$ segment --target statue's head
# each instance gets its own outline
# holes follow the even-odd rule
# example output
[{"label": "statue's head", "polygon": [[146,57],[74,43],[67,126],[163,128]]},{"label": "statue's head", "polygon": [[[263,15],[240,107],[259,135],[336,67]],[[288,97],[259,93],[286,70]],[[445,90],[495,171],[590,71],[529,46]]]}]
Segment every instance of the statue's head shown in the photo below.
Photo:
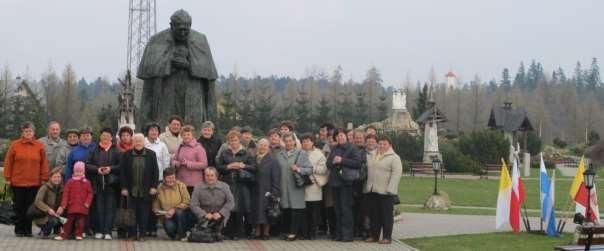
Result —
[{"label": "statue's head", "polygon": [[176,41],[183,42],[187,40],[190,31],[192,20],[191,16],[184,10],[180,9],[175,12],[170,18],[170,26],[173,37]]}]

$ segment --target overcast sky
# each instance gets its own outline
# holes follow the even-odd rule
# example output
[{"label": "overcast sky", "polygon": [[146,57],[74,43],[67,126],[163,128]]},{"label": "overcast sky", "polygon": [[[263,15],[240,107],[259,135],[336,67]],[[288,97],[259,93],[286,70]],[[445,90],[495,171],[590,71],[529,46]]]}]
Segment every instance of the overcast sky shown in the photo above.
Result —
[{"label": "overcast sky", "polygon": [[[377,66],[387,85],[401,85],[407,73],[414,80],[426,80],[433,66],[441,82],[447,71],[452,70],[467,82],[477,74],[485,80],[499,78],[504,67],[509,67],[514,74],[521,60],[528,61],[532,59],[542,62],[547,71],[561,65],[570,76],[578,59],[586,67],[594,56],[604,61],[604,1],[572,1],[564,0],[536,1],[514,0],[499,1],[469,0],[418,1],[316,0],[240,0],[201,1],[197,0],[157,0],[158,12],[158,31],[168,28],[169,17],[176,9],[184,8],[193,16],[193,28],[205,34],[208,38],[219,73],[226,75],[237,68],[240,75],[288,75],[301,78],[309,68],[316,66],[324,68],[330,73],[338,64],[343,67],[345,77],[361,80],[370,66]],[[38,78],[52,63],[59,72],[70,62],[79,76],[90,80],[102,76],[115,80],[126,67],[128,0],[26,0],[0,0],[0,63],[8,65],[15,74],[24,74],[28,69],[33,78]]]}]

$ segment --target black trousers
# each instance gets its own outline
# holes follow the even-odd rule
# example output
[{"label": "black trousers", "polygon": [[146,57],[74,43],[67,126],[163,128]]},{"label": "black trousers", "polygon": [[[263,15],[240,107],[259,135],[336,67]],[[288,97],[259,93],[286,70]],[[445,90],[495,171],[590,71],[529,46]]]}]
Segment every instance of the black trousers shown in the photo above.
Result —
[{"label": "black trousers", "polygon": [[231,214],[225,228],[225,235],[232,238],[235,237],[239,238],[243,237],[248,234],[248,229],[247,225],[249,225],[249,214],[242,212],[231,212]]},{"label": "black trousers", "polygon": [[353,207],[354,200],[353,199],[353,186],[341,186],[339,187],[334,187],[335,210],[336,220],[336,239],[348,240],[352,240],[354,236],[353,235],[354,222]]},{"label": "black trousers", "polygon": [[150,206],[151,206],[150,202],[146,201],[142,198],[129,197],[128,207],[135,210],[136,220],[136,226],[128,228],[128,233],[130,237],[135,237],[137,233],[141,236],[144,236],[144,234],[147,229],[148,220],[150,211]]},{"label": "black trousers", "polygon": [[317,228],[320,221],[321,207],[321,201],[307,201],[305,211],[305,220],[303,223],[303,235],[308,238],[314,238],[316,235]]},{"label": "black trousers", "polygon": [[394,221],[393,216],[393,203],[394,197],[391,195],[385,195],[374,193],[370,193],[366,195],[368,199],[368,204],[372,205],[372,209],[369,211],[370,221],[370,236],[377,240],[380,236],[380,232],[382,232],[383,237],[381,238],[391,240],[392,236],[393,226]]},{"label": "black trousers", "polygon": [[359,194],[355,193],[354,198],[354,206],[353,208],[355,228],[354,226],[355,236],[363,236],[367,234],[370,228],[367,210],[367,205],[370,205],[367,203],[366,194]]},{"label": "black trousers", "polygon": [[289,208],[287,209],[283,209],[283,229],[282,233],[298,235],[300,233],[301,229],[301,225],[304,219],[305,213],[304,209],[293,209]]},{"label": "black trousers", "polygon": [[17,187],[11,186],[13,194],[14,210],[16,214],[16,220],[14,230],[15,234],[25,234],[32,235],[32,219],[29,219],[26,215],[27,210],[32,203],[34,202],[39,186],[31,187]]}]

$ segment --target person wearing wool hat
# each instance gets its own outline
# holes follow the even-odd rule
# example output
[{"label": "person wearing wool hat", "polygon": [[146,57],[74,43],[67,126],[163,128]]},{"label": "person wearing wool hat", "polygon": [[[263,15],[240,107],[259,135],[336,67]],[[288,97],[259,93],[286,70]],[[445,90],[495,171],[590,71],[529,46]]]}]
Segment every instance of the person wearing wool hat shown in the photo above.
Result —
[{"label": "person wearing wool hat", "polygon": [[61,216],[66,209],[67,220],[63,226],[63,230],[61,234],[54,239],[57,240],[65,240],[73,233],[75,237],[78,241],[83,239],[83,234],[89,211],[92,202],[93,196],[91,183],[85,177],[85,163],[81,161],[77,161],[74,165],[73,175],[66,184],[62,196],[61,205],[57,210],[56,214]]},{"label": "person wearing wool hat", "polygon": [[201,127],[201,135],[197,141],[203,146],[206,151],[207,158],[208,162],[208,166],[216,167],[216,158],[221,147],[223,143],[221,141],[215,134],[215,124],[211,121],[205,121]]}]

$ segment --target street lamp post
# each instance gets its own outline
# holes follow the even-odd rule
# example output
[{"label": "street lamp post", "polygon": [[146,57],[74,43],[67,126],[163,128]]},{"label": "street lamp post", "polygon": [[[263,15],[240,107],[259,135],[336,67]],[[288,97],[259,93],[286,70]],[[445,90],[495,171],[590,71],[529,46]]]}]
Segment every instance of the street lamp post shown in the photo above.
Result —
[{"label": "street lamp post", "polygon": [[585,186],[587,189],[588,196],[586,212],[585,217],[585,222],[584,226],[590,225],[588,226],[591,229],[588,231],[588,235],[587,242],[585,248],[585,250],[590,250],[591,242],[592,244],[593,234],[593,221],[591,215],[592,214],[591,209],[591,190],[594,186],[595,178],[595,172],[593,168],[593,164],[590,164],[588,169],[583,173]]},{"label": "street lamp post", "polygon": [[432,163],[432,167],[434,171],[434,190],[433,195],[439,195],[437,187],[437,180],[438,172],[440,171],[441,167],[441,162],[439,158],[437,157],[433,157]]}]

